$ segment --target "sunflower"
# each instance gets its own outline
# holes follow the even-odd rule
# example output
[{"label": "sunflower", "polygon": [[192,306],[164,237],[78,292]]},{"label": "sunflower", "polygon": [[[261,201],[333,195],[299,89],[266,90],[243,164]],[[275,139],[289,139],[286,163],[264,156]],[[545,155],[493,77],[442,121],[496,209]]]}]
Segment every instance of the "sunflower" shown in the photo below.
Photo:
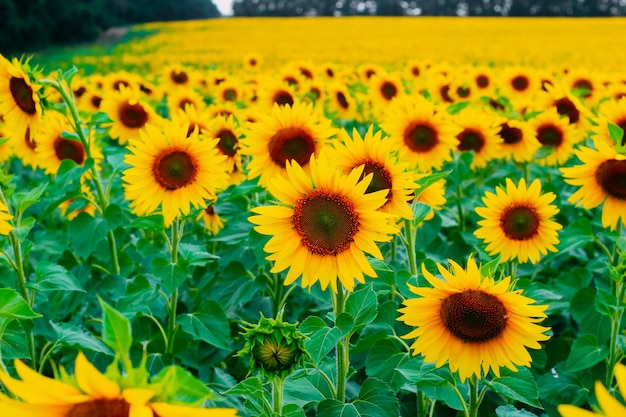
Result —
[{"label": "sunflower", "polygon": [[[595,135],[594,137],[594,141],[601,140],[609,144],[614,145],[614,140],[609,136],[608,123],[610,122],[620,127],[625,133],[626,131],[626,96],[616,100],[607,100],[602,103],[598,109],[597,125],[592,128]],[[622,136],[621,146],[626,146],[626,134]]]},{"label": "sunflower", "polygon": [[261,110],[269,110],[276,104],[280,106],[286,106],[284,105],[292,106],[297,99],[296,91],[292,86],[285,82],[277,81],[273,79],[266,79],[260,81],[257,93],[257,102],[260,107],[261,105]]},{"label": "sunflower", "polygon": [[467,76],[477,96],[490,96],[494,93],[495,87],[495,77],[493,68],[486,66],[477,66],[471,68],[468,72]]},{"label": "sunflower", "polygon": [[228,178],[227,169],[224,162],[226,157],[218,154],[217,140],[200,140],[196,129],[188,138],[188,126],[181,126],[174,122],[163,123],[163,131],[151,124],[141,130],[139,139],[129,145],[129,153],[124,159],[130,166],[122,175],[125,198],[130,201],[130,207],[134,213],[141,216],[154,212],[160,204],[165,225],[167,228],[178,215],[189,213],[191,207],[205,207],[205,200],[213,199],[216,191],[226,185]]},{"label": "sunflower", "polygon": [[584,146],[574,152],[583,165],[561,168],[561,172],[565,178],[565,182],[580,188],[569,197],[568,201],[576,203],[586,209],[591,209],[603,204],[602,213],[602,226],[614,230],[621,218],[623,224],[626,224],[626,156],[618,152],[603,140],[597,140],[595,144],[596,150]]},{"label": "sunflower", "polygon": [[540,107],[545,110],[555,107],[561,117],[566,117],[570,124],[576,125],[579,128],[585,128],[587,124],[585,118],[593,115],[591,113],[579,99],[560,83],[553,84],[544,84],[544,91],[539,92],[537,101],[541,103]]},{"label": "sunflower", "polygon": [[283,106],[275,105],[271,113],[267,115],[260,115],[259,122],[252,124],[245,138],[241,140],[243,154],[250,155],[252,158],[247,167],[251,179],[259,177],[259,184],[265,186],[270,178],[285,171],[287,162],[292,159],[298,162],[299,166],[308,169],[308,163],[312,154],[318,155],[320,150],[327,140],[335,134],[334,129],[330,125],[330,121],[319,115],[310,104],[304,104],[297,102],[292,106],[287,105]]},{"label": "sunflower", "polygon": [[[431,220],[434,216],[436,211],[441,209],[446,204],[447,200],[445,196],[446,179],[441,179],[423,188],[417,188],[416,191],[418,193],[417,202],[425,204],[433,209],[425,216],[424,221]],[[432,174],[430,173],[423,173],[413,172],[413,178],[416,182],[423,177]],[[413,202],[415,199],[414,194],[413,192],[412,198]]]},{"label": "sunflower", "polygon": [[452,89],[452,78],[449,76],[442,73],[433,74],[433,75],[429,80],[427,87],[428,92],[430,93],[433,98],[433,101],[444,105],[448,105],[454,103],[455,99]]},{"label": "sunflower", "polygon": [[122,87],[120,91],[113,91],[107,94],[100,105],[101,111],[105,112],[113,122],[109,131],[109,136],[113,139],[117,139],[121,145],[126,144],[129,140],[137,138],[141,129],[147,125],[157,123],[159,119],[159,117],[151,106],[146,102],[141,99],[141,94],[139,90]]},{"label": "sunflower", "polygon": [[11,130],[22,136],[28,128],[32,131],[36,130],[39,124],[42,113],[42,109],[38,92],[42,87],[37,85],[26,72],[20,62],[15,57],[12,63],[0,54],[0,112],[3,116],[6,124]]},{"label": "sunflower", "polygon": [[38,142],[34,133],[28,126],[25,132],[14,132],[7,126],[5,126],[6,135],[11,138],[10,143],[16,157],[21,161],[24,166],[28,166],[34,169],[39,168],[39,161],[36,149],[38,145]]},{"label": "sunflower", "polygon": [[213,89],[213,93],[215,97],[216,102],[235,102],[244,100],[243,91],[243,86],[240,82],[230,79],[221,83]]},{"label": "sunflower", "polygon": [[237,413],[235,409],[216,408],[202,409],[159,401],[157,391],[149,388],[141,387],[123,387],[103,374],[88,361],[83,354],[79,353],[75,362],[75,375],[68,381],[46,377],[29,368],[19,360],[15,360],[15,367],[20,379],[15,379],[0,370],[0,380],[7,389],[23,401],[18,401],[0,393],[0,414],[8,416],[33,417],[76,417],[80,416],[105,417],[113,416],[118,417],[144,416],[149,417],[236,417]]},{"label": "sunflower", "polygon": [[373,126],[371,125],[363,138],[355,128],[352,132],[352,137],[343,129],[340,134],[341,143],[336,143],[334,148],[328,148],[329,158],[346,174],[359,166],[364,165],[362,177],[371,173],[373,177],[366,191],[368,193],[387,189],[386,202],[379,210],[399,217],[409,219],[413,218],[413,213],[408,203],[415,188],[411,173],[407,171],[407,166],[398,162],[390,140],[382,137],[382,130],[373,134]]},{"label": "sunflower", "polygon": [[540,88],[539,82],[536,72],[525,66],[513,66],[504,68],[496,81],[499,93],[505,96],[513,103],[520,103],[516,107],[525,105],[531,101],[535,94]]},{"label": "sunflower", "polygon": [[[611,395],[609,391],[604,387],[600,381],[596,381],[595,386],[595,394],[600,410],[597,412],[588,411],[572,405],[558,405],[558,411],[562,417],[601,417],[606,416],[613,417],[626,415],[626,406]],[[619,363],[615,367],[614,373],[622,398],[626,398],[626,365]]]},{"label": "sunflower", "polygon": [[204,209],[200,211],[196,220],[203,220],[205,228],[214,236],[217,235],[220,230],[224,228],[225,220],[219,216],[215,209],[215,201],[208,203]]},{"label": "sunflower", "polygon": [[530,366],[532,359],[526,348],[541,349],[540,341],[546,341],[550,336],[543,334],[550,329],[536,324],[546,317],[545,310],[547,306],[535,305],[533,300],[522,295],[520,290],[514,290],[509,276],[496,282],[493,277],[484,277],[471,256],[465,269],[451,259],[452,271],[448,270],[438,263],[437,267],[443,279],[433,276],[422,263],[422,273],[433,288],[416,287],[409,285],[410,290],[420,297],[406,300],[398,311],[403,314],[397,319],[416,329],[401,337],[406,339],[417,338],[411,346],[415,354],[421,354],[427,362],[435,362],[439,368],[448,360],[451,372],[458,371],[462,383],[469,377],[485,375],[491,370],[498,377],[500,367],[504,366],[513,371],[517,371],[517,366]]},{"label": "sunflower", "polygon": [[250,71],[255,71],[259,69],[261,65],[262,61],[259,55],[254,53],[250,53],[243,57],[243,67]]},{"label": "sunflower", "polygon": [[177,63],[164,66],[161,76],[162,75],[160,84],[167,86],[168,88],[193,87],[197,85],[198,76],[197,72],[180,64]]},{"label": "sunflower", "polygon": [[507,177],[506,182],[506,190],[500,187],[496,187],[496,194],[487,191],[482,200],[486,207],[478,207],[474,210],[483,219],[478,221],[479,228],[474,232],[475,236],[483,240],[487,245],[486,250],[491,255],[499,253],[503,262],[516,258],[521,264],[529,261],[534,264],[539,260],[541,254],[545,254],[549,251],[557,251],[555,246],[559,241],[557,232],[563,226],[550,219],[560,211],[556,206],[550,204],[556,197],[554,193],[541,194],[541,183],[537,178],[527,188],[526,181],[522,178],[517,186]]},{"label": "sunflower", "polygon": [[385,73],[380,75],[378,74],[372,76],[368,83],[368,101],[371,101],[374,114],[380,119],[383,119],[391,101],[403,95],[404,93],[402,82],[400,78],[390,74]]},{"label": "sunflower", "polygon": [[338,82],[332,82],[327,88],[327,99],[325,103],[325,109],[329,114],[333,115],[333,119],[342,120],[351,120],[357,118],[357,103],[348,90],[347,86],[345,84]]},{"label": "sunflower", "polygon": [[387,121],[380,126],[390,136],[395,146],[399,151],[399,159],[410,164],[423,172],[433,169],[441,169],[444,162],[452,159],[452,152],[457,146],[459,142],[456,136],[460,133],[460,129],[452,124],[444,112],[437,110],[435,106],[421,96],[411,96],[410,98],[400,99],[394,103],[387,113]]},{"label": "sunflower", "polygon": [[569,89],[571,89],[574,94],[582,99],[586,102],[591,102],[597,98],[600,90],[600,84],[596,74],[586,69],[581,68],[577,68],[574,70],[569,71],[564,77],[564,81]]},{"label": "sunflower", "polygon": [[502,139],[498,134],[498,128],[496,124],[496,119],[483,111],[470,109],[466,109],[454,116],[454,122],[462,131],[455,136],[458,140],[457,150],[463,152],[473,152],[473,159],[471,165],[472,169],[485,167],[489,161],[500,156],[500,151]]},{"label": "sunflower", "polygon": [[280,205],[257,207],[251,210],[258,215],[248,218],[258,233],[272,236],[263,249],[270,255],[266,258],[274,262],[271,272],[277,273],[289,268],[284,284],[289,285],[302,275],[302,287],[310,287],[319,281],[323,291],[330,285],[332,291],[337,292],[337,278],[348,291],[354,291],[355,281],[364,283],[364,276],[377,277],[364,253],[383,259],[376,242],[388,241],[396,230],[388,221],[389,215],[377,210],[385,203],[387,191],[366,192],[372,178],[371,174],[362,179],[363,165],[345,175],[329,161],[318,160],[312,155],[309,164],[310,174],[305,173],[296,160],[286,162],[286,176],[276,176],[268,184],[269,192],[280,201]]},{"label": "sunflower", "polygon": [[188,106],[194,108],[198,111],[200,111],[206,106],[203,97],[197,92],[193,88],[182,87],[172,91],[167,94],[167,105],[170,116],[176,113],[180,110],[185,110]]},{"label": "sunflower", "polygon": [[236,161],[241,159],[239,152],[240,147],[239,144],[242,134],[238,126],[237,125],[233,116],[228,116],[226,117],[217,115],[213,120],[206,128],[201,131],[201,138],[205,137],[211,139],[218,139],[217,147],[220,154],[225,155],[227,158],[226,164],[230,167],[229,173],[234,170]]},{"label": "sunflower", "polygon": [[2,119],[0,116],[0,163],[6,162],[13,156],[14,152],[11,143],[12,143],[11,139],[11,135],[7,129],[3,125]]},{"label": "sunflower", "polygon": [[9,221],[13,219],[13,217],[10,213],[6,205],[2,202],[0,202],[0,235],[8,235],[14,228],[12,224]]},{"label": "sunflower", "polygon": [[502,139],[500,150],[500,155],[503,159],[510,160],[517,162],[530,162],[533,156],[541,145],[536,139],[534,131],[528,122],[512,119],[507,119],[498,125],[498,134]]},{"label": "sunflower", "polygon": [[209,114],[207,107],[197,108],[194,106],[185,106],[185,110],[178,109],[171,114],[171,119],[181,125],[189,125],[188,136],[190,136],[196,128],[200,135],[213,123],[214,117],[222,117]]},{"label": "sunflower", "polygon": [[[37,137],[37,146],[35,150],[38,158],[38,166],[44,169],[47,174],[56,174],[63,160],[72,160],[78,165],[83,165],[87,157],[87,153],[80,141],[62,137],[63,132],[73,132],[73,129],[67,118],[62,114],[54,111],[50,111],[45,114],[41,128]],[[91,145],[91,154],[94,159],[96,164],[102,160],[102,155],[97,146],[95,146],[95,131],[92,128],[90,141]]]},{"label": "sunflower", "polygon": [[560,116],[556,108],[551,108],[529,120],[529,124],[533,129],[536,138],[540,145],[552,148],[552,152],[547,156],[543,158],[535,160],[538,164],[549,165],[563,164],[573,155],[574,145],[582,139],[582,132],[573,125],[570,124],[568,119]]}]

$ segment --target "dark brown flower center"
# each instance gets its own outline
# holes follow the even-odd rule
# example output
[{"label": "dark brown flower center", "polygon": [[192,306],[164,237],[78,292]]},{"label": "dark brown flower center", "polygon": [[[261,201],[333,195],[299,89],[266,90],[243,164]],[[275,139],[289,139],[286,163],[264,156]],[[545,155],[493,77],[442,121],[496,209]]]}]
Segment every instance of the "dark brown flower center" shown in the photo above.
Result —
[{"label": "dark brown flower center", "polygon": [[563,141],[563,133],[561,129],[554,125],[550,124],[540,126],[537,130],[537,138],[540,143],[545,146],[551,146],[556,147],[560,146]]},{"label": "dark brown flower center", "polygon": [[345,197],[331,194],[323,190],[315,190],[310,194],[298,201],[294,209],[292,220],[295,229],[300,237],[302,242],[311,253],[324,256],[329,255],[336,255],[348,249],[358,231],[359,223],[359,217],[353,206]]},{"label": "dark brown flower center", "polygon": [[461,86],[459,87],[458,87],[456,91],[458,96],[461,98],[466,98],[470,95],[471,91],[468,87]]},{"label": "dark brown flower center", "polygon": [[257,60],[253,58],[251,60],[250,58],[248,62],[251,67],[255,67],[257,64]]},{"label": "dark brown flower center", "polygon": [[273,102],[279,105],[280,106],[287,105],[292,106],[294,103],[294,99],[291,93],[287,92],[289,91],[279,90],[281,91],[276,92],[273,97]]},{"label": "dark brown flower center", "polygon": [[205,212],[210,216],[216,215],[215,214],[214,206],[213,204],[209,204],[205,209]]},{"label": "dark brown flower center", "polygon": [[473,129],[465,128],[461,133],[457,135],[457,139],[459,139],[458,150],[463,151],[468,151],[472,150],[478,152],[482,149],[485,144],[485,140],[481,132]]},{"label": "dark brown flower center", "polygon": [[237,98],[237,92],[235,89],[231,88],[228,88],[224,90],[222,96],[225,101],[235,101]]},{"label": "dark brown flower center", "polygon": [[169,148],[164,150],[155,158],[152,169],[153,174],[156,181],[159,185],[167,190],[175,190],[186,186],[194,181],[197,175],[198,169],[196,159],[184,150],[173,148]]},{"label": "dark brown flower center", "polygon": [[524,205],[518,205],[509,207],[505,210],[500,219],[500,226],[505,235],[510,239],[519,241],[524,240],[528,240],[538,233],[540,222],[537,212],[534,208]]},{"label": "dark brown flower center", "polygon": [[221,153],[230,157],[235,156],[238,148],[238,139],[236,135],[232,131],[228,129],[222,129],[216,135],[219,141],[217,146]]},{"label": "dark brown flower center", "polygon": [[200,135],[205,128],[204,126],[195,122],[190,122],[186,136],[188,139],[192,134],[197,127],[198,133],[200,133]]},{"label": "dark brown flower center", "polygon": [[126,127],[131,128],[138,128],[143,127],[147,123],[148,119],[148,113],[140,103],[131,104],[127,102],[122,105],[119,110],[119,119]]},{"label": "dark brown flower center", "polygon": [[32,115],[36,114],[36,104],[33,97],[34,92],[30,86],[26,82],[23,78],[11,77],[9,81],[9,89],[14,100],[18,107],[25,113]]},{"label": "dark brown flower center", "polygon": [[288,160],[295,160],[301,166],[308,164],[311,156],[315,150],[315,142],[308,131],[298,127],[288,127],[280,130],[272,136],[268,145],[270,157],[273,162],[281,167],[285,167]]},{"label": "dark brown flower center", "polygon": [[74,90],[73,91],[75,97],[78,98],[82,97],[87,90],[84,86],[80,86],[80,87]]},{"label": "dark brown flower center", "polygon": [[184,111],[187,106],[192,107],[196,107],[195,103],[191,100],[187,98],[184,98],[179,101],[179,108]]},{"label": "dark brown flower center", "polygon": [[124,399],[97,399],[86,402],[75,404],[72,407],[64,417],[130,417],[130,405]]},{"label": "dark brown flower center", "polygon": [[123,80],[118,80],[113,83],[113,89],[118,91],[120,90],[122,86],[127,87],[131,86],[130,85],[127,81]]},{"label": "dark brown flower center", "polygon": [[37,145],[36,141],[33,138],[30,131],[30,127],[27,127],[25,133],[24,138],[25,142],[28,147],[29,148],[34,151],[36,149]]},{"label": "dark brown flower center", "polygon": [[347,109],[349,108],[349,104],[346,97],[343,92],[340,92],[340,91],[336,93],[336,97],[337,101],[342,108]]},{"label": "dark brown flower center", "polygon": [[572,101],[566,97],[555,100],[554,105],[557,109],[558,113],[563,116],[567,116],[569,119],[569,123],[573,124],[579,121],[580,117],[580,112]]},{"label": "dark brown flower center", "polygon": [[500,102],[496,99],[490,98],[489,101],[489,106],[496,110],[502,111],[506,110],[506,109],[505,105]]},{"label": "dark brown flower center", "polygon": [[488,87],[490,83],[490,79],[486,75],[480,74],[475,79],[476,85],[480,88],[484,88]]},{"label": "dark brown flower center", "polygon": [[101,104],[102,98],[96,95],[95,95],[91,97],[91,103],[95,108],[99,109]]},{"label": "dark brown flower center", "polygon": [[440,316],[444,325],[453,335],[467,343],[479,343],[488,341],[495,338],[505,331],[507,323],[507,311],[503,303],[495,296],[479,290],[465,290],[464,292],[452,294],[442,301]]},{"label": "dark brown flower center", "polygon": [[365,73],[366,78],[369,79],[376,74],[375,70],[372,69],[368,69]]},{"label": "dark brown flower center", "polygon": [[326,75],[331,78],[334,77],[334,70],[333,72],[332,68],[327,68],[326,71]]},{"label": "dark brown flower center", "polygon": [[521,142],[523,139],[523,133],[521,129],[514,127],[509,126],[506,122],[500,125],[500,130],[498,134],[503,140],[504,144],[513,144]]},{"label": "dark brown flower center", "polygon": [[513,89],[519,92],[523,92],[529,88],[530,82],[527,76],[523,75],[517,75],[511,79],[511,85]]},{"label": "dark brown flower center", "polygon": [[386,100],[390,100],[394,98],[397,94],[398,93],[398,89],[394,83],[387,81],[386,81],[380,86],[380,91],[382,95]]},{"label": "dark brown flower center", "polygon": [[436,146],[438,142],[437,132],[429,125],[418,122],[413,122],[405,128],[403,137],[404,139],[404,143],[413,151],[419,153],[423,153],[427,152]]},{"label": "dark brown flower center", "polygon": [[613,159],[602,162],[597,169],[595,175],[597,183],[599,184],[606,193],[615,198],[622,200],[626,200],[626,160],[618,160]]},{"label": "dark brown flower center", "polygon": [[581,96],[585,98],[591,97],[593,89],[593,85],[590,80],[584,79],[578,79],[573,83],[573,87],[576,89],[582,90],[581,92]]},{"label": "dark brown flower center", "polygon": [[185,84],[188,80],[188,76],[186,72],[184,71],[173,71],[170,73],[170,77],[173,82],[177,84]]},{"label": "dark brown flower center", "polygon": [[420,74],[420,69],[416,66],[412,66],[411,69],[411,74],[416,77],[418,77]]},{"label": "dark brown flower center", "polygon": [[306,78],[308,79],[312,79],[313,77],[313,73],[309,69],[302,67],[299,68],[301,74]]},{"label": "dark brown flower center", "polygon": [[72,160],[78,165],[82,165],[84,161],[85,157],[85,152],[83,147],[81,143],[77,141],[62,138],[58,137],[55,141],[53,146],[57,157],[60,161],[68,159]]},{"label": "dark brown flower center", "polygon": [[361,180],[370,173],[372,174],[372,179],[365,193],[370,193],[382,190],[388,190],[387,198],[387,202],[391,201],[392,193],[392,178],[389,172],[384,165],[376,161],[369,160],[362,162],[365,166],[360,180]]},{"label": "dark brown flower center", "polygon": [[454,99],[450,96],[450,85],[444,85],[440,87],[439,92],[441,97],[443,101],[449,103],[453,103]]}]

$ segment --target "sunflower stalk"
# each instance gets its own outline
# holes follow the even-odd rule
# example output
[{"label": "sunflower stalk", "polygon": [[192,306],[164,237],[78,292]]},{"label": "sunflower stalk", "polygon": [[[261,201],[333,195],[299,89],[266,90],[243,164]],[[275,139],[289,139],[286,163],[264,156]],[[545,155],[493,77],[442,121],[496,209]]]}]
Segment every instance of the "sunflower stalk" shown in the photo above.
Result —
[{"label": "sunflower stalk", "polygon": [[276,376],[271,379],[273,399],[273,409],[274,415],[279,417],[282,416],[283,397],[284,387],[284,379],[280,376]]},{"label": "sunflower stalk", "polygon": [[[174,340],[176,329],[176,315],[178,299],[178,287],[173,292],[169,300],[169,317],[167,333],[166,353],[173,354]],[[184,227],[177,216],[174,220],[171,226],[171,242],[169,246],[172,265],[177,265],[178,261],[178,248]]]},{"label": "sunflower stalk", "polygon": [[[345,396],[347,379],[347,375],[349,367],[349,339],[350,335],[349,334],[342,337],[339,341],[336,347],[337,375],[336,399],[342,402],[345,402]],[[347,298],[343,287],[339,286],[336,293],[333,293],[333,300],[335,319],[342,313],[345,311],[346,300]]]},{"label": "sunflower stalk", "polygon": [[478,417],[478,411],[480,404],[480,398],[478,394],[478,379],[476,375],[472,375],[469,380],[469,407],[467,417]]},{"label": "sunflower stalk", "polygon": [[[70,122],[82,145],[88,159],[93,159],[91,144],[83,129],[83,123],[79,114],[74,95],[68,89],[71,84],[71,77],[67,80],[68,88],[64,85],[62,78],[56,80],[40,79],[39,82],[44,86],[49,86],[58,92],[67,106],[71,116]],[[96,190],[98,211],[104,216],[110,200],[110,195],[103,190],[100,172],[94,163],[89,169],[93,185]],[[107,235],[109,246],[112,266],[114,274],[119,275],[121,271],[120,269],[115,236],[111,229]]]}]

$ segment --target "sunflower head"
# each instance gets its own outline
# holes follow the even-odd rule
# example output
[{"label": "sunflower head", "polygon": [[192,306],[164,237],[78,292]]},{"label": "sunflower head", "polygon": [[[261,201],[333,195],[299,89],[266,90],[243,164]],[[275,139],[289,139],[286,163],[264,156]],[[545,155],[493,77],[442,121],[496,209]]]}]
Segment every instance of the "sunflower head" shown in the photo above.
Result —
[{"label": "sunflower head", "polygon": [[245,340],[245,346],[238,352],[238,356],[249,356],[250,371],[259,371],[262,376],[270,379],[276,377],[283,379],[299,368],[304,367],[306,362],[311,360],[311,355],[306,351],[305,337],[298,329],[297,324],[286,323],[282,321],[282,311],[276,319],[267,318],[262,315],[258,324],[248,326],[243,333]]},{"label": "sunflower head", "polygon": [[485,375],[491,370],[499,377],[499,367],[505,366],[513,371],[517,371],[517,366],[529,366],[532,360],[526,348],[540,349],[539,341],[547,340],[549,336],[542,334],[550,329],[535,324],[547,316],[543,313],[547,306],[532,305],[534,300],[521,295],[521,291],[513,289],[510,276],[497,281],[493,277],[484,275],[471,256],[465,269],[453,261],[449,261],[452,266],[451,271],[437,263],[438,269],[443,279],[437,278],[422,265],[422,272],[432,288],[410,286],[411,291],[420,297],[406,300],[399,312],[403,314],[397,319],[417,328],[402,338],[417,338],[412,346],[415,354],[421,353],[427,361],[435,362],[438,368],[448,361],[452,372],[458,371],[462,381],[473,375]]}]

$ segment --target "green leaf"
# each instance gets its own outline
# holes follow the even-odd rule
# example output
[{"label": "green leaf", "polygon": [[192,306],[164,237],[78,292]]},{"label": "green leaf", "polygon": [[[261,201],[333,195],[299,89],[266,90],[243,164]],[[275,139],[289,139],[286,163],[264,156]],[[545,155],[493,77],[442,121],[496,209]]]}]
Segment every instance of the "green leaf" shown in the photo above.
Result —
[{"label": "green leaf", "polygon": [[578,380],[576,374],[567,372],[565,368],[565,363],[559,363],[549,372],[537,378],[537,383],[542,401],[547,402],[553,405],[566,404],[582,405],[586,403],[589,395],[589,386],[583,382]]},{"label": "green leaf", "polygon": [[299,406],[295,404],[288,404],[284,406],[283,407],[281,417],[306,417],[306,415],[303,409]]},{"label": "green leaf", "polygon": [[41,262],[36,265],[35,272],[35,283],[29,286],[38,291],[76,291],[85,292],[85,291],[75,277],[62,266],[57,264],[45,262]]},{"label": "green leaf", "polygon": [[317,372],[297,378],[296,375],[306,371],[300,370],[295,372],[292,376],[286,379],[284,389],[284,399],[286,403],[293,403],[302,407],[312,403],[317,403],[327,398],[332,398],[333,394],[325,380]]},{"label": "green leaf", "polygon": [[507,405],[505,406],[501,406],[497,407],[495,411],[497,416],[498,417],[536,417],[536,414],[534,414],[525,410],[518,409],[511,405]]},{"label": "green leaf", "polygon": [[497,269],[500,263],[500,256],[499,256],[494,259],[486,263],[481,265],[480,270],[481,275],[487,277],[494,277],[497,271]]},{"label": "green leaf", "polygon": [[622,154],[626,153],[626,143],[623,142],[624,136],[624,130],[618,125],[608,120],[608,130],[609,136],[613,141],[616,145],[617,152]]},{"label": "green leaf", "polygon": [[353,317],[355,326],[355,330],[364,326],[370,323],[375,319],[377,312],[377,298],[375,293],[371,284],[350,294],[346,301],[345,311]]},{"label": "green leaf", "polygon": [[199,340],[222,349],[229,349],[230,331],[230,327],[228,319],[221,307],[217,302],[210,300],[205,300],[202,303],[198,312],[179,315],[177,320],[184,332],[192,336],[193,340]]},{"label": "green leaf", "polygon": [[315,363],[319,364],[336,345],[342,337],[342,333],[339,328],[335,327],[332,328],[328,327],[322,319],[316,316],[310,316],[301,323],[300,327],[300,331],[305,334],[308,334],[309,338],[306,342],[307,351],[310,352]]},{"label": "green leaf", "polygon": [[470,103],[469,101],[461,101],[450,105],[446,108],[447,112],[451,115],[457,114],[458,113],[467,107]]},{"label": "green leaf", "polygon": [[383,381],[373,378],[368,378],[364,382],[356,399],[351,403],[344,403],[334,399],[328,399],[319,403],[316,416],[319,417],[335,417],[339,416],[344,417],[397,417],[399,414],[399,403],[394,393]]},{"label": "green leaf", "polygon": [[125,227],[131,229],[140,229],[145,230],[151,232],[161,232],[164,228],[164,220],[162,215],[158,214],[154,214],[137,218]]},{"label": "green leaf", "polygon": [[176,289],[180,287],[187,278],[187,271],[180,266],[173,263],[169,260],[161,257],[153,258],[152,265],[152,271],[155,276],[160,279],[160,281],[164,289],[171,295]]},{"label": "green leaf", "polygon": [[22,298],[22,296],[12,289],[6,288],[0,288],[0,318],[6,318],[11,320],[18,319],[34,319],[42,316],[32,310],[27,301]]},{"label": "green leaf", "polygon": [[380,339],[369,351],[366,361],[366,372],[369,377],[374,377],[386,381],[394,392],[398,392],[406,381],[406,379],[396,368],[410,360],[410,356],[406,353],[400,350],[396,343],[388,339]]},{"label": "green leaf", "polygon": [[85,351],[90,351],[102,353],[109,355],[111,351],[106,345],[92,335],[78,328],[74,325],[67,323],[57,323],[51,322],[50,324],[54,330],[57,336],[57,341],[61,346],[65,346]]},{"label": "green leaf", "polygon": [[431,185],[438,181],[447,177],[452,171],[444,171],[442,172],[432,173],[424,176],[414,181],[415,185],[419,187],[414,191],[416,192],[416,199],[422,191],[427,188]]},{"label": "green leaf", "polygon": [[567,366],[568,372],[573,372],[589,368],[603,360],[608,356],[608,350],[606,346],[599,346],[596,336],[587,334],[574,340],[567,361]]},{"label": "green leaf", "polygon": [[536,160],[545,158],[553,153],[553,152],[555,148],[554,146],[544,145],[546,146],[541,146],[535,153],[532,158],[533,161]]},{"label": "green leaf", "polygon": [[343,336],[345,336],[352,332],[354,328],[354,320],[350,313],[342,312],[337,318],[335,322],[335,326],[340,330]]},{"label": "green leaf", "polygon": [[210,399],[215,396],[212,391],[201,381],[188,371],[180,366],[175,365],[162,369],[159,373],[152,381],[150,385],[155,384],[168,403],[172,400],[189,404]]},{"label": "green leaf", "polygon": [[570,313],[578,323],[580,334],[591,334],[595,336],[599,343],[603,343],[610,338],[610,321],[608,317],[602,315],[597,311],[595,297],[596,299],[596,290],[590,287],[580,288],[571,299],[570,308]]},{"label": "green leaf", "polygon": [[619,310],[625,308],[622,306],[620,306],[615,295],[608,291],[598,288],[596,293],[595,302],[595,308],[599,313],[610,317],[614,315]]},{"label": "green leaf", "polygon": [[527,368],[520,367],[516,373],[506,368],[501,369],[501,376],[490,381],[484,380],[485,385],[489,386],[496,393],[506,398],[524,403],[537,408],[542,409],[542,405],[538,400],[538,390],[537,385],[533,376]]},{"label": "green leaf", "polygon": [[93,253],[100,242],[104,240],[110,229],[105,219],[98,217],[93,217],[86,213],[82,212],[70,222],[68,234],[72,246],[77,255],[84,259]]},{"label": "green leaf", "polygon": [[258,377],[248,377],[224,393],[226,395],[241,395],[247,397],[262,396],[263,392],[263,385],[261,381]]},{"label": "green leaf", "polygon": [[102,338],[105,344],[111,348],[115,352],[124,357],[128,355],[132,342],[132,332],[130,322],[126,317],[98,297],[98,299],[103,310],[103,315]]},{"label": "green leaf", "polygon": [[22,192],[14,194],[13,198],[17,212],[22,213],[27,209],[34,204],[39,202],[43,193],[48,185],[48,181],[26,192]]},{"label": "green leaf", "polygon": [[12,231],[12,232],[17,238],[21,243],[25,241],[29,233],[36,223],[36,219],[32,217],[29,217],[22,219],[21,224]]},{"label": "green leaf", "polygon": [[582,247],[595,240],[595,233],[594,233],[589,219],[585,217],[579,217],[566,227],[563,230],[559,235],[560,242],[557,246],[558,252],[553,253],[550,257],[551,258],[561,254],[567,253]]},{"label": "green leaf", "polygon": [[0,350],[1,356],[4,361],[15,359],[30,358],[30,353],[28,345],[28,337],[23,327],[19,321],[13,320],[7,324],[8,318],[0,318],[0,329],[4,328],[4,331],[0,335]]},{"label": "green leaf", "polygon": [[187,261],[189,266],[205,266],[207,263],[219,258],[220,257],[209,253],[204,247],[197,245],[190,244],[186,243],[181,243],[179,246],[179,253],[181,258]]},{"label": "green leaf", "polygon": [[410,360],[399,365],[396,369],[411,383],[421,387],[426,386],[441,386],[452,387],[455,385],[456,381],[453,375],[447,366],[438,368],[437,369],[434,362],[425,362],[422,357],[415,357]]}]

